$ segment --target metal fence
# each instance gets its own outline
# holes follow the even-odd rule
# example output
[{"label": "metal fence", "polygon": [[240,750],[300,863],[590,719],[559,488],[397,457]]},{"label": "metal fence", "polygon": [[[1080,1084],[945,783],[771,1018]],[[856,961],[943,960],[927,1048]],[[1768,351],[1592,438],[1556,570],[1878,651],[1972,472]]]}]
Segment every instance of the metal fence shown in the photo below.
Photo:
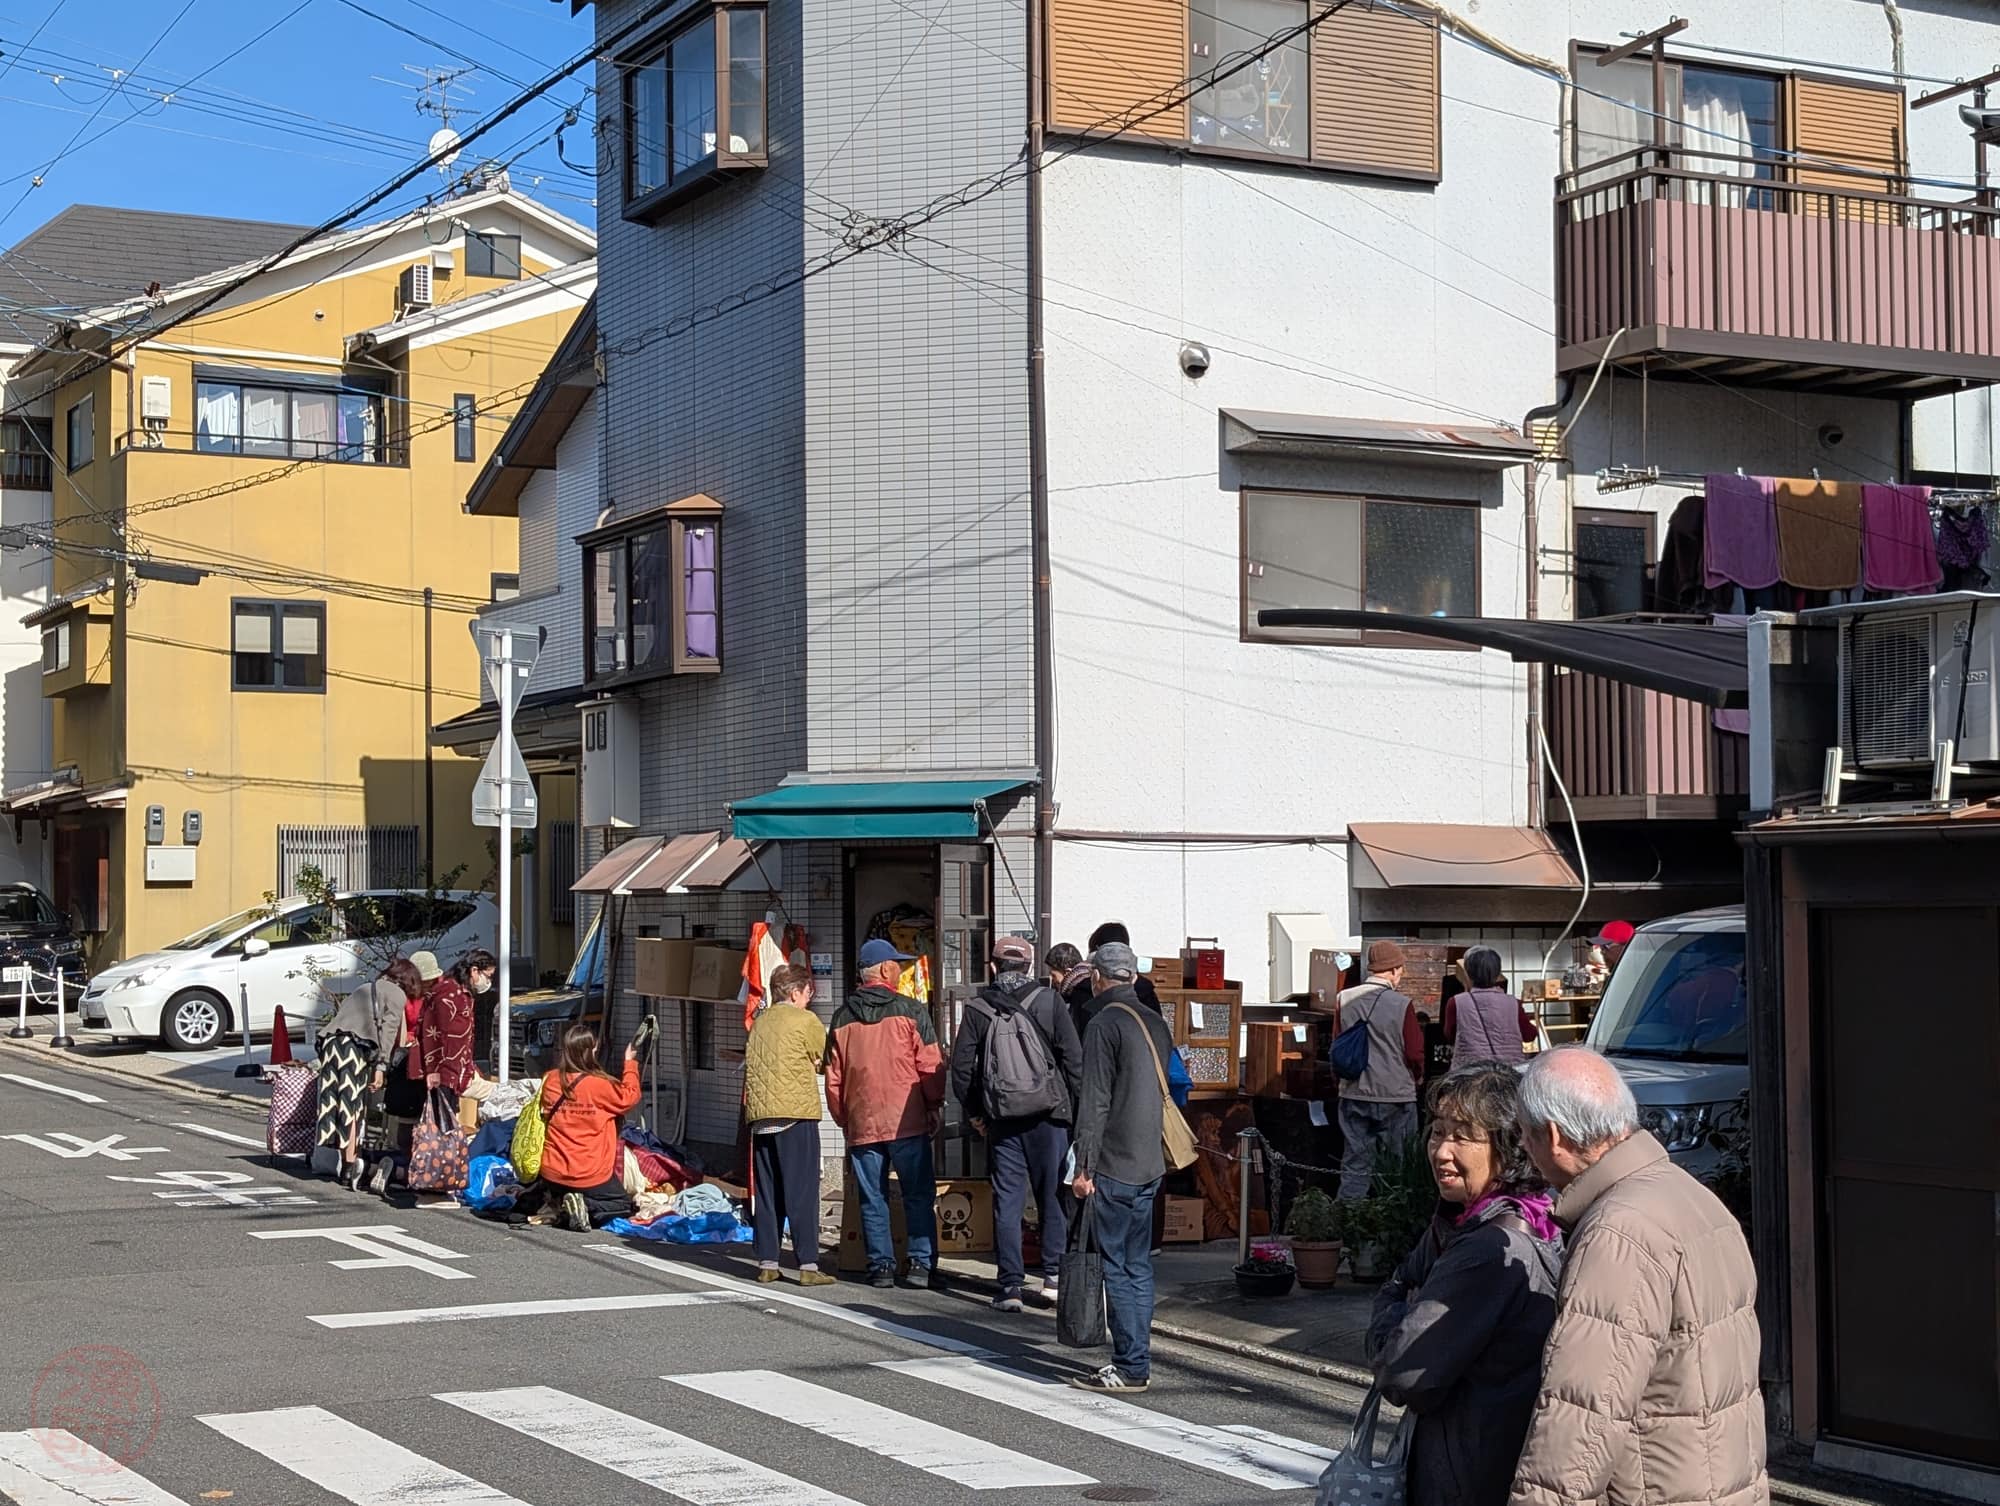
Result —
[{"label": "metal fence", "polygon": [[280,826],[277,831],[277,894],[296,894],[302,869],[315,866],[335,890],[415,888],[421,880],[420,833],[417,825],[378,825],[374,826]]}]

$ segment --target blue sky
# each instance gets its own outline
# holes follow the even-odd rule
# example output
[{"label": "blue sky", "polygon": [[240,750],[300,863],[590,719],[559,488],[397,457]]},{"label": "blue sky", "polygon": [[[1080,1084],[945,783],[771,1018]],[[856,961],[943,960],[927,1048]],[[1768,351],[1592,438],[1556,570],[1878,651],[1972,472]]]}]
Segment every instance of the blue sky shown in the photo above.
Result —
[{"label": "blue sky", "polygon": [[[413,107],[419,79],[403,66],[477,67],[452,90],[461,133],[590,44],[593,12],[572,17],[566,0],[0,0],[0,246],[11,245],[72,202],[310,223],[340,211],[420,158],[439,121]],[[511,159],[514,185],[586,224],[594,223],[592,69],[586,69],[482,138],[473,152]],[[366,218],[383,217],[442,185],[433,171]],[[564,133],[562,162],[552,137],[566,106],[581,104],[581,121]]]}]

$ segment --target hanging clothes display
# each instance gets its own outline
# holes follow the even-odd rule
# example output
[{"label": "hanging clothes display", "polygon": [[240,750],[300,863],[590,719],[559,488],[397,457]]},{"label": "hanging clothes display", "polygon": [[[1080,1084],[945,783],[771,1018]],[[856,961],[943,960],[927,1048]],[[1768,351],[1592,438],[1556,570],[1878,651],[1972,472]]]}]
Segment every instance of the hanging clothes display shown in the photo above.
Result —
[{"label": "hanging clothes display", "polygon": [[930,957],[936,948],[936,920],[933,914],[904,902],[878,913],[871,922],[865,939],[886,939],[899,951],[911,955],[915,960],[903,967],[896,991],[921,1003],[930,1002],[932,983]]},{"label": "hanging clothes display", "polygon": [[1868,484],[1862,487],[1863,583],[1868,589],[1898,593],[1924,593],[1936,588],[1942,577],[1930,507],[1929,486]]},{"label": "hanging clothes display", "polygon": [[1862,575],[1861,488],[1858,484],[1784,477],[1776,481],[1776,499],[1779,573],[1786,583],[1802,591],[1846,591],[1859,587]]},{"label": "hanging clothes display", "polygon": [[1961,509],[1945,508],[1939,513],[1936,536],[1936,550],[1942,574],[1941,586],[1944,591],[1984,590],[1991,578],[1984,564],[1991,544],[1991,536],[1984,506]]},{"label": "hanging clothes display", "polygon": [[1731,584],[1752,591],[1773,586],[1780,578],[1780,530],[1774,502],[1777,486],[1770,478],[1711,472],[1705,479],[1704,585],[1712,590]]},{"label": "hanging clothes display", "polygon": [[1682,497],[1669,520],[1653,582],[1653,610],[1667,614],[1705,613],[1727,603],[1731,588],[1709,589],[1705,582],[1705,498],[1698,493]]},{"label": "hanging clothes display", "polygon": [[769,1003],[769,983],[772,975],[779,967],[787,965],[787,956],[772,935],[772,924],[768,918],[753,925],[741,973],[743,983],[738,995],[743,1008],[743,1021],[746,1032],[750,1029],[755,1017]]}]

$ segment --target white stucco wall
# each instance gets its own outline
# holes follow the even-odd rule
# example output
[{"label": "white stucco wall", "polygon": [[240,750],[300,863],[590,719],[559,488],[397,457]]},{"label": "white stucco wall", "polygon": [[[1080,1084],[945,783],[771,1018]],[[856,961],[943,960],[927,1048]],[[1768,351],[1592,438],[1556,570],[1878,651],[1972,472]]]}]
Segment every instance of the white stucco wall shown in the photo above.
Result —
[{"label": "white stucco wall", "polygon": [[[51,556],[44,550],[0,547],[0,788],[17,788],[49,777],[51,758],[51,712],[41,692],[40,629],[22,626],[21,618],[47,603],[51,577]],[[0,882],[32,882],[48,888],[46,844],[36,823],[26,823],[17,842],[11,821],[0,821]],[[45,527],[51,520],[51,493],[0,488],[0,527]],[[47,400],[29,404],[22,412],[35,417],[48,417]],[[11,408],[23,397],[9,386],[4,392],[4,404]],[[56,487],[65,487],[58,466]],[[38,380],[30,380],[30,391],[42,385]]]},{"label": "white stucco wall", "polygon": [[[1107,144],[1054,163],[1043,176],[1048,441],[1057,687],[1056,825],[1062,833],[1332,835],[1370,819],[1507,824],[1526,819],[1525,674],[1497,655],[1241,643],[1238,487],[1279,478],[1306,489],[1481,497],[1481,612],[1521,616],[1531,570],[1539,570],[1542,615],[1568,615],[1571,510],[1599,502],[1591,472],[1613,464],[1879,480],[1896,473],[1898,409],[1889,401],[1629,380],[1602,383],[1568,438],[1572,467],[1468,476],[1301,462],[1240,464],[1222,451],[1218,410],[1514,424],[1555,395],[1552,183],[1563,165],[1559,85],[1450,34],[1443,40],[1443,182],[1416,186]],[[1270,911],[1324,910],[1343,931],[1350,926],[1344,854],[1338,847],[1111,842],[1097,837],[1056,843],[1054,940],[1079,940],[1107,916],[1126,920],[1141,951],[1219,933],[1251,998],[1262,997]],[[1890,33],[1880,7],[1857,0],[1696,1],[1680,40],[1847,66],[1890,68]],[[1456,10],[1517,49],[1566,63],[1572,39],[1609,44],[1666,18],[1638,0],[1463,0]],[[1989,6],[1904,7],[1906,69],[1951,78],[2000,40]],[[1970,176],[1973,153],[1948,105],[1910,116],[1912,174]],[[1601,505],[1668,513],[1685,489],[1660,487],[1603,497]],[[1213,366],[1198,382],[1183,375],[1176,357],[1184,340],[1208,345]],[[1528,486],[1537,493],[1541,555],[1527,553]]]}]

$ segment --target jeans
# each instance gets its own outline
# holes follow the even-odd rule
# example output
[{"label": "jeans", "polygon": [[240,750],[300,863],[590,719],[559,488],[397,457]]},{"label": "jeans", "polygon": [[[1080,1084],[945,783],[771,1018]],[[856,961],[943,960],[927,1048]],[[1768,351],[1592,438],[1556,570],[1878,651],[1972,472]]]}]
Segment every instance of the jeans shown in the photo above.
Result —
[{"label": "jeans", "polygon": [[1098,1176],[1094,1179],[1095,1190],[1079,1216],[1093,1220],[1093,1238],[1103,1256],[1105,1293],[1115,1366],[1128,1380],[1147,1380],[1150,1373],[1150,1327],[1154,1310],[1155,1290],[1152,1257],[1152,1212],[1161,1183],[1157,1180],[1137,1186]]},{"label": "jeans", "polygon": [[1338,1120],[1344,1143],[1338,1196],[1344,1199],[1361,1198],[1370,1193],[1377,1156],[1416,1136],[1417,1118],[1415,1102],[1373,1102],[1341,1098],[1338,1104]]},{"label": "jeans", "polygon": [[905,1215],[909,1264],[914,1271],[935,1266],[935,1183],[931,1140],[919,1135],[896,1140],[849,1147],[849,1160],[855,1182],[870,1270],[893,1271],[896,1263],[886,1186],[886,1176],[892,1168],[898,1178]]},{"label": "jeans", "polygon": [[802,1268],[816,1266],[819,1253],[819,1232],[821,1167],[819,1122],[801,1120],[778,1132],[752,1135],[755,1190],[753,1214],[754,1252],[760,1264],[777,1265],[780,1252],[781,1224],[789,1222],[795,1262]]},{"label": "jeans", "polygon": [[1059,1274],[1061,1256],[1067,1246],[1067,1224],[1061,1175],[1070,1140],[1068,1127],[1045,1120],[1013,1123],[992,1133],[990,1145],[997,1275],[1002,1292],[1017,1293],[1023,1288],[1022,1221],[1028,1194],[1032,1190],[1039,1215],[1042,1272],[1050,1280]]}]

